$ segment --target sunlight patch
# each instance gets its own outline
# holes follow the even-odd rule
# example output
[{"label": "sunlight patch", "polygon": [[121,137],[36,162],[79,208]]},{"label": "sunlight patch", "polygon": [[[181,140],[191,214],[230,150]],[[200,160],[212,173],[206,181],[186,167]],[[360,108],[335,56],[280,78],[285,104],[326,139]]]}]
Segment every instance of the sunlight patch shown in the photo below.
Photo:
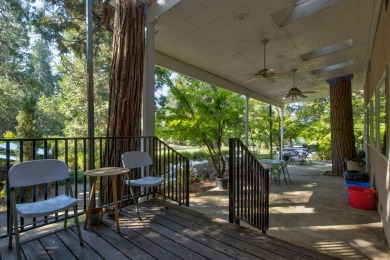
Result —
[{"label": "sunlight patch", "polygon": [[316,183],[312,183],[310,184],[301,185],[304,187],[309,188],[317,187],[319,185]]},{"label": "sunlight patch", "polygon": [[280,214],[287,214],[296,213],[300,214],[311,213],[315,213],[315,209],[313,208],[308,208],[304,206],[288,206],[284,207],[270,207],[269,209],[269,213],[273,214],[277,213]]}]

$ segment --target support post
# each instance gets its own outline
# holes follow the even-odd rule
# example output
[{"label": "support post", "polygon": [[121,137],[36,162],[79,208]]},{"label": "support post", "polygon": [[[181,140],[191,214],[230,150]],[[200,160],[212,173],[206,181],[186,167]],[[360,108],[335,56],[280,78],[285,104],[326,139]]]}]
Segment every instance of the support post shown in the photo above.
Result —
[{"label": "support post", "polygon": [[270,139],[270,155],[272,159],[272,157],[273,140],[272,129],[272,105],[269,105],[269,123]]},{"label": "support post", "polygon": [[247,148],[249,144],[249,139],[248,135],[249,131],[249,98],[250,97],[246,96],[246,100],[245,115],[245,144]]},{"label": "support post", "polygon": [[86,32],[86,56],[87,78],[88,112],[88,135],[89,139],[88,148],[88,168],[93,170],[94,166],[94,144],[93,140],[94,136],[94,92],[93,69],[93,37],[92,30],[93,32],[92,11],[92,4],[93,0],[86,0],[86,27],[87,25]]},{"label": "support post", "polygon": [[[142,119],[143,125],[142,134],[145,136],[155,136],[155,94],[154,87],[155,81],[154,79],[155,75],[154,71],[155,63],[154,58],[155,38],[154,40],[155,32],[155,22],[153,21],[146,25],[147,30],[146,33],[146,49],[145,54],[146,58],[145,67],[145,81],[143,97],[143,114]],[[150,10],[148,6],[146,14],[148,18]]]},{"label": "support post", "polygon": [[284,135],[284,107],[281,107],[281,116],[280,121],[281,119],[280,126],[280,141],[279,160],[282,160],[283,156],[283,147],[284,149],[283,145],[284,141],[283,137],[284,139],[283,133]]}]

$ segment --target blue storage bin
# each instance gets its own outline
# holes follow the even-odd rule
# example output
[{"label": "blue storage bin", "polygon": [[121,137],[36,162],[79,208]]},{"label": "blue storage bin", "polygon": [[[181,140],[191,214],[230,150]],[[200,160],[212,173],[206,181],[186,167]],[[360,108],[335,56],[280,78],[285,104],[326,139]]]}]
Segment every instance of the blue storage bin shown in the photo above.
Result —
[{"label": "blue storage bin", "polygon": [[372,186],[370,183],[357,181],[345,181],[345,185],[346,187],[351,186],[353,185],[358,186],[369,188],[373,187]]}]

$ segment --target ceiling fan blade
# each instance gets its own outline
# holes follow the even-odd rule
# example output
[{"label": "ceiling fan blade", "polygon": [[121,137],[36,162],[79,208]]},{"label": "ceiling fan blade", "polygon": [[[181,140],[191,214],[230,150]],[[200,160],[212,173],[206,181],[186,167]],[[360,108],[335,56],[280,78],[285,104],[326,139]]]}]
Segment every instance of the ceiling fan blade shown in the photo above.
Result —
[{"label": "ceiling fan blade", "polygon": [[303,91],[305,92],[300,92],[303,93],[316,93],[313,91]]},{"label": "ceiling fan blade", "polygon": [[259,78],[256,77],[254,78],[253,78],[249,80],[244,82],[244,84],[246,84],[255,80]]},{"label": "ceiling fan blade", "polygon": [[289,77],[293,76],[293,73],[291,72],[273,72],[273,75],[282,76],[291,76]]},{"label": "ceiling fan blade", "polygon": [[307,96],[302,94],[302,93],[296,95],[299,96],[303,98],[307,98]]},{"label": "ceiling fan blade", "polygon": [[271,77],[266,77],[266,80],[269,81],[267,82],[271,84],[275,83],[275,80]]}]

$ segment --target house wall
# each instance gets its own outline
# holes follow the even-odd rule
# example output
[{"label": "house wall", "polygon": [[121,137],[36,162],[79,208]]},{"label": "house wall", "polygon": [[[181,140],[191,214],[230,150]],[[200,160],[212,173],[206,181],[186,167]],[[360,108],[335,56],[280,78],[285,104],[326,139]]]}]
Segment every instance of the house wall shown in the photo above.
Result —
[{"label": "house wall", "polygon": [[[371,55],[370,62],[367,72],[365,91],[365,105],[369,104],[370,101],[380,83],[386,78],[387,100],[387,141],[390,140],[390,126],[389,122],[390,116],[390,102],[389,93],[390,83],[389,85],[390,77],[390,5],[389,1],[384,0],[382,3],[381,9]],[[388,162],[390,146],[388,141],[386,146],[387,150],[387,156],[384,156],[377,147],[372,147],[369,140],[367,140],[367,169],[370,174],[372,183],[377,192],[377,211],[382,221],[384,230],[389,244],[390,246],[390,204],[389,200],[390,196],[389,172],[389,162]],[[377,123],[377,128],[379,127]]]}]

